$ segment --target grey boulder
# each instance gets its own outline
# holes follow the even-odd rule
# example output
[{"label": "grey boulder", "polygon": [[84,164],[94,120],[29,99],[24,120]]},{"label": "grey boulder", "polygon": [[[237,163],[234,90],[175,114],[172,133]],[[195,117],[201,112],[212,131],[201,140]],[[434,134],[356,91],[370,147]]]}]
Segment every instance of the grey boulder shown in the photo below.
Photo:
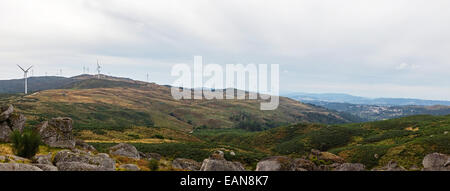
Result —
[{"label": "grey boulder", "polygon": [[423,166],[424,166],[423,171],[450,171],[450,157],[444,154],[437,153],[433,153],[425,156],[422,162]]},{"label": "grey boulder", "polygon": [[64,148],[75,148],[76,143],[72,132],[73,124],[73,122],[71,118],[64,117],[60,117],[58,118],[54,118],[48,122],[44,122],[38,127],[38,131],[41,137],[43,142],[51,147]]},{"label": "grey boulder", "polygon": [[364,171],[366,170],[364,165],[359,163],[343,163],[345,164],[341,164],[334,169],[334,171]]},{"label": "grey boulder", "polygon": [[43,170],[39,168],[28,164],[18,163],[0,163],[0,171],[41,171]]},{"label": "grey boulder", "polygon": [[31,164],[34,166],[39,168],[43,171],[58,171],[58,168],[55,166],[47,164]]},{"label": "grey boulder", "polygon": [[8,139],[10,139],[10,135],[12,132],[11,128],[9,127],[7,122],[6,121],[4,122],[0,122],[0,142],[7,142],[11,141]]},{"label": "grey boulder", "polygon": [[96,165],[89,164],[80,162],[61,162],[56,164],[59,171],[105,171],[105,169],[100,167]]},{"label": "grey boulder", "polygon": [[137,149],[133,146],[129,144],[123,143],[121,143],[119,144],[109,148],[109,153],[112,155],[122,156],[135,159],[140,159],[140,155]]},{"label": "grey boulder", "polygon": [[257,171],[293,171],[295,170],[295,166],[293,162],[290,158],[282,156],[273,156],[261,160],[261,161],[257,163],[256,170]]},{"label": "grey boulder", "polygon": [[[55,155],[53,162],[58,168],[59,170],[60,165],[64,165],[68,166],[67,165],[62,163],[67,163],[76,162],[96,166],[97,170],[108,171],[115,171],[115,161],[111,158],[110,158],[108,154],[102,153],[96,154],[98,155],[93,155],[87,152],[77,150],[73,151],[64,150],[59,152]],[[62,169],[71,169],[73,168],[65,167]],[[75,164],[75,166],[79,166],[81,165]],[[72,164],[68,164],[69,166]],[[87,168],[90,169],[92,168]]]},{"label": "grey boulder", "polygon": [[5,106],[0,108],[0,142],[10,142],[10,137],[11,133],[15,130],[17,130],[21,132],[23,131],[26,120],[25,116],[14,112],[14,107],[11,105],[7,106]]},{"label": "grey boulder", "polygon": [[219,159],[209,158],[204,160],[200,169],[200,171],[245,171],[245,169],[241,163],[237,162],[226,161],[225,159]]},{"label": "grey boulder", "polygon": [[202,164],[201,163],[191,159],[177,158],[172,161],[172,167],[175,169],[187,170],[192,171],[196,171],[200,170]]},{"label": "grey boulder", "polygon": [[52,154],[50,153],[47,155],[37,155],[32,158],[33,163],[39,164],[43,164],[52,165]]},{"label": "grey boulder", "polygon": [[4,121],[8,119],[11,113],[13,113],[14,109],[15,108],[11,105],[7,105],[9,106],[4,106],[0,107],[0,121]]},{"label": "grey boulder", "polygon": [[119,168],[124,170],[127,171],[140,171],[140,169],[137,165],[133,164],[123,164],[119,166]]}]

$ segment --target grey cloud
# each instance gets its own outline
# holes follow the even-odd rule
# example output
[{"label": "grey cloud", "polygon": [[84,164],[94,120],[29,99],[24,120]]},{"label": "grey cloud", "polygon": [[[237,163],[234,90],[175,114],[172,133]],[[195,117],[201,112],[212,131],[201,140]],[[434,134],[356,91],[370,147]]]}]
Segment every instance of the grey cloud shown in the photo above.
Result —
[{"label": "grey cloud", "polygon": [[[191,1],[85,0],[5,0],[0,2],[0,51],[0,79],[20,77],[20,72],[8,67],[20,63],[37,65],[36,70],[45,71],[52,71],[60,67],[65,69],[68,75],[79,74],[83,65],[93,65],[97,57],[102,59],[111,72],[139,79],[145,79],[142,73],[120,69],[128,66],[152,72],[157,82],[168,84],[171,79],[162,77],[169,74],[171,65],[182,62],[191,63],[194,55],[201,55],[208,61],[221,64],[236,63],[281,64],[281,71],[288,70],[288,74],[282,75],[283,89],[298,87],[298,91],[316,90],[322,86],[327,90],[325,85],[332,82],[342,84],[342,91],[348,91],[353,86],[390,84],[394,87],[401,87],[402,91],[391,88],[392,95],[403,95],[404,89],[410,89],[418,97],[427,97],[424,86],[442,86],[440,99],[450,99],[446,85],[450,82],[447,76],[450,69],[450,24],[450,2],[445,0],[426,1],[422,0],[360,0],[248,1],[219,1],[209,0]],[[378,95],[382,91],[373,91],[369,88],[360,93]]]}]

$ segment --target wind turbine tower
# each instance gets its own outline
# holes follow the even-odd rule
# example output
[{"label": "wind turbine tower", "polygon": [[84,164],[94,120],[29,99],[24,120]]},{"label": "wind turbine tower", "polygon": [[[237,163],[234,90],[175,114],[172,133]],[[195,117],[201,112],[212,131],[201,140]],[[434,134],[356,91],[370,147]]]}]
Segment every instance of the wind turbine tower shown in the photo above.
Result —
[{"label": "wind turbine tower", "polygon": [[97,59],[97,69],[98,75],[98,79],[100,79],[101,66],[99,64]]},{"label": "wind turbine tower", "polygon": [[27,92],[28,94],[27,88],[28,84],[27,86],[27,77],[29,70],[34,66],[32,66],[25,70],[26,69],[24,69],[19,65],[17,65],[24,73],[25,88],[24,92],[26,96]]}]

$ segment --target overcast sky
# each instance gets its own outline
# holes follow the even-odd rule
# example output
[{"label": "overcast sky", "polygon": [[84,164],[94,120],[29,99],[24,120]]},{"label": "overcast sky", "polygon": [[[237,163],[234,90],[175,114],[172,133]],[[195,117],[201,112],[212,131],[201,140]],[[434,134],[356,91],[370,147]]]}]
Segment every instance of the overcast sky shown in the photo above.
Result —
[{"label": "overcast sky", "polygon": [[193,55],[203,56],[206,63],[227,64],[280,64],[282,91],[323,93],[327,92],[344,93],[372,97],[405,97],[450,100],[450,0],[332,0],[286,1],[274,0],[270,1],[190,0],[171,1],[109,0],[0,0],[0,79],[21,78],[23,74],[15,65],[34,66],[34,76],[55,75],[62,69],[64,76],[73,76],[83,73],[83,67],[89,67],[91,74],[94,70],[97,57],[102,64],[104,73],[141,80],[145,80],[148,72],[152,81],[161,84],[171,84],[174,78],[170,77],[171,66],[178,63],[193,63]]}]

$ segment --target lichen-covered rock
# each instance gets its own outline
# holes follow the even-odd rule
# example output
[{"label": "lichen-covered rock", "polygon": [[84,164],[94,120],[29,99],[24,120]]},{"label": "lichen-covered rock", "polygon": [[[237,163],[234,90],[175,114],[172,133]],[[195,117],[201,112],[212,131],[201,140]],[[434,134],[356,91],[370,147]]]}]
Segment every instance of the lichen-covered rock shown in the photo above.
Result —
[{"label": "lichen-covered rock", "polygon": [[31,164],[34,166],[39,168],[43,171],[58,171],[58,168],[55,166],[47,164]]},{"label": "lichen-covered rock", "polygon": [[9,142],[10,140],[10,135],[12,132],[11,128],[9,127],[7,122],[5,120],[4,122],[0,122],[0,142]]},{"label": "lichen-covered rock", "polygon": [[14,112],[14,107],[11,105],[8,106],[4,106],[0,108],[0,142],[10,142],[10,137],[11,133],[15,130],[17,130],[21,132],[23,131],[26,120],[25,116]]},{"label": "lichen-covered rock", "polygon": [[423,171],[450,171],[450,157],[444,154],[438,153],[433,153],[425,156],[422,162],[423,166],[424,166]]},{"label": "lichen-covered rock", "polygon": [[196,171],[200,170],[202,164],[201,163],[191,159],[177,158],[176,159],[172,161],[172,167],[175,169],[179,169],[192,171]]},{"label": "lichen-covered rock", "polygon": [[121,169],[127,171],[140,171],[140,169],[137,165],[133,164],[123,164],[118,167]]},{"label": "lichen-covered rock", "polygon": [[43,164],[52,165],[52,153],[47,154],[49,155],[37,155],[32,158],[32,162],[38,164]]},{"label": "lichen-covered rock", "polygon": [[41,171],[43,170],[39,168],[28,164],[18,163],[0,163],[0,171]]},{"label": "lichen-covered rock", "polygon": [[41,137],[43,142],[51,147],[64,148],[74,148],[76,143],[72,132],[72,128],[73,122],[71,118],[61,117],[57,118],[54,118],[48,122],[44,122],[38,127],[38,131]]},{"label": "lichen-covered rock", "polygon": [[295,166],[292,159],[282,156],[273,156],[261,160],[261,161],[257,163],[256,170],[257,171],[293,171],[295,170]]},{"label": "lichen-covered rock", "polygon": [[334,171],[364,171],[366,170],[364,165],[359,163],[343,163],[345,164],[341,164],[334,169]]},{"label": "lichen-covered rock", "polygon": [[89,143],[86,143],[82,140],[75,140],[75,145],[89,151],[95,152],[97,151],[94,146],[87,144]]},{"label": "lichen-covered rock", "polygon": [[133,146],[125,143],[121,143],[119,144],[109,148],[109,153],[112,155],[122,156],[135,159],[140,159],[140,156],[138,150]]},{"label": "lichen-covered rock", "polygon": [[93,165],[85,163],[79,162],[61,162],[56,164],[59,171],[105,171],[105,169],[96,165]]},{"label": "lichen-covered rock", "polygon": [[214,153],[212,153],[210,157],[211,159],[224,160],[224,152],[220,150],[215,151]]},{"label": "lichen-covered rock", "polygon": [[162,157],[160,154],[156,153],[149,153],[145,154],[145,155],[147,159],[147,160],[151,160],[153,159],[159,161]]},{"label": "lichen-covered rock", "polygon": [[16,113],[12,113],[8,119],[8,123],[12,131],[17,130],[21,132],[23,131],[25,125],[26,119],[24,115]]},{"label": "lichen-covered rock", "polygon": [[225,160],[223,151],[215,151],[209,158],[204,160],[201,166],[200,171],[245,171],[245,170],[244,166],[240,163],[238,162],[234,162]]},{"label": "lichen-covered rock", "polygon": [[14,109],[15,108],[11,105],[7,105],[9,106],[4,106],[0,107],[0,122],[5,121],[9,118],[10,114],[13,113]]},{"label": "lichen-covered rock", "polygon": [[294,160],[295,171],[303,171],[305,170],[310,171],[314,171],[318,170],[318,168],[312,161],[300,158]]},{"label": "lichen-covered rock", "polygon": [[200,169],[200,171],[245,171],[245,169],[241,163],[237,162],[233,162],[224,160],[219,160],[210,158],[204,160]]},{"label": "lichen-covered rock", "polygon": [[372,171],[405,171],[407,170],[403,167],[397,164],[397,162],[393,160],[389,161],[386,165],[386,166],[381,167],[372,169]]},{"label": "lichen-covered rock", "polygon": [[8,159],[7,160],[13,163],[30,163],[31,161],[29,159],[21,157],[15,155],[11,155],[9,154],[4,156]]},{"label": "lichen-covered rock", "polygon": [[114,171],[115,169],[115,161],[109,157],[109,155],[105,153],[100,153],[96,155],[93,155],[87,152],[82,151],[72,152],[74,151],[65,150],[58,152],[55,156],[53,162],[58,168],[59,170],[59,163],[63,163],[76,162],[97,166],[98,169],[104,171]]}]

